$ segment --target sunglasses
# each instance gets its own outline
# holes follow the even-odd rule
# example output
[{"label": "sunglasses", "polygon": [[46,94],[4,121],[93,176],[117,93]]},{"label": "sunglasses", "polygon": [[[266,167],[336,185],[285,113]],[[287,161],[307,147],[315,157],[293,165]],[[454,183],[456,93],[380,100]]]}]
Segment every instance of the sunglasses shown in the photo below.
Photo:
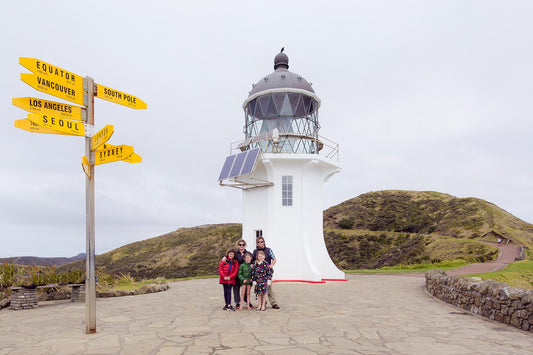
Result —
[{"label": "sunglasses", "polygon": [[237,245],[241,246],[245,246],[245,244],[244,243],[240,243]]},{"label": "sunglasses", "polygon": [[257,244],[259,244],[266,243],[264,241],[258,241]]}]

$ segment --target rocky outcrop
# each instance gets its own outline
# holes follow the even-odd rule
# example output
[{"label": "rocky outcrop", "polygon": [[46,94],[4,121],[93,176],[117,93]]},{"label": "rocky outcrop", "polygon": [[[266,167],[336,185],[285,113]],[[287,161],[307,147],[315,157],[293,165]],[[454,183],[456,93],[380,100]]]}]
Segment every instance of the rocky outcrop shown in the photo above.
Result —
[{"label": "rocky outcrop", "polygon": [[455,276],[448,276],[444,271],[438,270],[432,270],[425,273],[427,291],[432,295],[447,303],[454,305],[468,311],[512,326],[527,331],[533,332],[533,290],[525,290],[513,287],[506,284],[487,280],[482,282],[473,278],[463,278]]}]

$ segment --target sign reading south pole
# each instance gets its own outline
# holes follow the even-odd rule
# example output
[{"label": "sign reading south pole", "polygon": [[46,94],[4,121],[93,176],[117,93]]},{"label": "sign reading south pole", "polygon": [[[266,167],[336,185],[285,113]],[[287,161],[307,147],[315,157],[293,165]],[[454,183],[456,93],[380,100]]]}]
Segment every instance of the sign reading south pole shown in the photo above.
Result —
[{"label": "sign reading south pole", "polygon": [[20,57],[18,62],[34,74],[21,73],[21,80],[40,91],[84,106],[83,93],[83,77],[35,58],[30,58]]},{"label": "sign reading south pole", "polygon": [[97,87],[97,93],[95,97],[109,101],[132,108],[137,109],[146,109],[147,107],[146,103],[140,99],[134,96],[96,83]]}]

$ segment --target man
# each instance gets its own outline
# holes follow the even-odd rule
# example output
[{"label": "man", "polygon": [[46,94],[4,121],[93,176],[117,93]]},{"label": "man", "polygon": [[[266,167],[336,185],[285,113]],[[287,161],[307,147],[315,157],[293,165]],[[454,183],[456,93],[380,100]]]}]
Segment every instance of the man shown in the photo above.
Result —
[{"label": "man", "polygon": [[[253,261],[257,260],[256,259],[257,253],[261,249],[265,254],[265,260],[271,265],[272,269],[276,262],[276,258],[271,248],[266,247],[264,238],[262,236],[256,238],[257,247],[253,253]],[[269,302],[274,309],[279,309],[279,305],[277,303],[273,289],[273,284],[270,284],[268,291],[268,298]]]}]

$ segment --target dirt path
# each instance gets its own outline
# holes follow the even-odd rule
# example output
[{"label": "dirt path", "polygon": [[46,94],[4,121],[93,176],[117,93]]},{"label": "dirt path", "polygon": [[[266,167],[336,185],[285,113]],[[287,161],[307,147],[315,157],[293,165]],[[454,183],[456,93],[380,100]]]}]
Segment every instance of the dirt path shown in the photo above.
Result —
[{"label": "dirt path", "polygon": [[[496,271],[502,269],[510,263],[514,262],[519,253],[516,247],[507,246],[503,244],[499,246],[500,252],[497,260],[492,262],[484,263],[473,264],[469,265],[456,269],[447,271],[447,275],[455,275],[453,276],[469,274],[482,273]],[[498,246],[498,243],[488,242],[483,242],[490,245]]]},{"label": "dirt path", "polygon": [[[470,274],[483,273],[495,271],[502,269],[510,263],[515,261],[515,259],[519,254],[517,247],[507,246],[503,244],[499,246],[500,252],[497,260],[492,262],[472,264],[459,268],[446,271],[446,274],[450,276],[456,276]],[[412,273],[408,274],[401,274],[405,276],[424,277],[425,273]],[[483,241],[483,243],[495,246],[498,246],[498,244],[494,242],[489,242]]]}]

